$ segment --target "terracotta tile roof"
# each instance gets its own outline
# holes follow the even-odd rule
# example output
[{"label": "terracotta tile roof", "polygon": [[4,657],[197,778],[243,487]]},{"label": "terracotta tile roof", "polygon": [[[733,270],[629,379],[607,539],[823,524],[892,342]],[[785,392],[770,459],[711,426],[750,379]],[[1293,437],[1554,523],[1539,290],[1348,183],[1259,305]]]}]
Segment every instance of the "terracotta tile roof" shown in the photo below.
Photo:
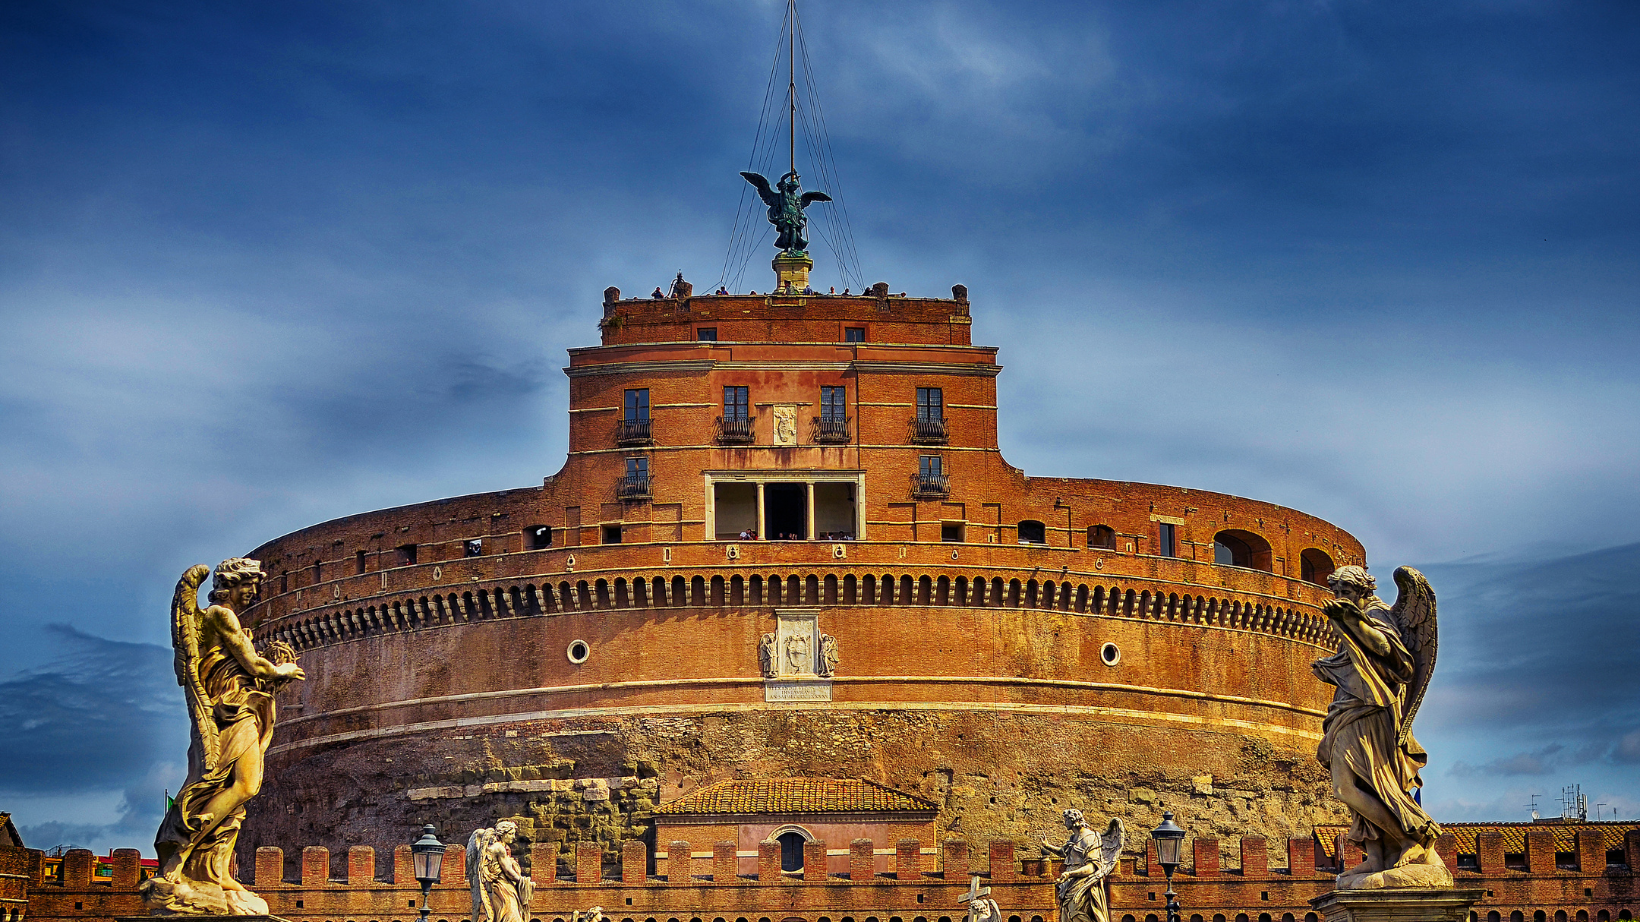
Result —
[{"label": "terracotta tile roof", "polygon": [[[1476,836],[1482,832],[1497,832],[1502,836],[1503,852],[1507,854],[1524,854],[1526,850],[1526,832],[1531,829],[1546,830],[1553,834],[1555,852],[1576,852],[1576,833],[1585,830],[1599,831],[1603,837],[1603,848],[1608,851],[1623,849],[1625,832],[1632,829],[1640,829],[1640,823],[1630,821],[1597,823],[1533,823],[1529,822],[1461,823],[1442,823],[1442,828],[1455,837],[1457,854],[1476,855]],[[1314,828],[1315,837],[1323,852],[1329,858],[1336,858],[1336,838],[1347,829],[1343,826],[1322,826]]]},{"label": "terracotta tile roof", "polygon": [[777,814],[909,812],[932,812],[938,808],[933,802],[863,779],[834,779],[794,778],[786,779],[733,780],[715,783],[662,806],[655,811],[658,815],[734,814],[738,815]]}]

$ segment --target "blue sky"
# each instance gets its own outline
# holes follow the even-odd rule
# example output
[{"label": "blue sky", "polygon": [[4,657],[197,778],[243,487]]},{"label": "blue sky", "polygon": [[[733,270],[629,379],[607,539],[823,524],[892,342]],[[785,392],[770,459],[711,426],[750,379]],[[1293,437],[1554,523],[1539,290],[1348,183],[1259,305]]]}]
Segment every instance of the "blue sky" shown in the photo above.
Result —
[{"label": "blue sky", "polygon": [[[1322,515],[1360,536],[1380,574],[1404,563],[1426,568],[1442,600],[1442,661],[1419,731],[1433,756],[1425,799],[1446,820],[1524,818],[1528,796],[1578,782],[1607,816],[1640,817],[1640,704],[1629,679],[1640,633],[1640,177],[1640,7],[1617,3],[811,3],[802,11],[865,275],[918,295],[970,287],[977,341],[1001,346],[1002,446],[1029,474],[1146,480],[1254,496]],[[370,508],[533,483],[560,467],[565,444],[564,349],[594,342],[602,288],[644,293],[681,270],[700,286],[718,280],[781,15],[780,3],[47,3],[0,5],[0,650],[0,809],[12,809],[30,845],[150,846],[161,791],[181,783],[186,733],[170,672],[165,610],[177,575],[303,525]],[[816,284],[838,284],[835,259],[817,244]],[[744,287],[767,285],[755,263]]]}]

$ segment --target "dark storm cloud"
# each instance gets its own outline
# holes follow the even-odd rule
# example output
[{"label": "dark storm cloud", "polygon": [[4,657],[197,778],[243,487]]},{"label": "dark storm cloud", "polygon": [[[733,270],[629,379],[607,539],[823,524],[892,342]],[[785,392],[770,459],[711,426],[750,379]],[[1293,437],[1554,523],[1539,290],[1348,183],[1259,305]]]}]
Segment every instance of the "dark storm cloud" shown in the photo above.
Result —
[{"label": "dark storm cloud", "polygon": [[0,682],[0,733],[14,757],[0,761],[0,791],[28,794],[50,794],[126,787],[133,778],[143,777],[157,760],[176,757],[186,749],[187,731],[169,649],[148,644],[119,642],[91,636],[62,625],[47,626],[63,655],[50,663]]},{"label": "dark storm cloud", "polygon": [[[802,13],[866,276],[921,295],[967,283],[975,300],[975,340],[1000,346],[1003,450],[1030,473],[1177,483],[1268,499],[1330,518],[1365,540],[1374,563],[1536,555],[1544,564],[1433,568],[1448,636],[1428,715],[1431,750],[1486,796],[1471,812],[1519,802],[1506,780],[1617,771],[1640,762],[1640,725],[1614,677],[1640,561],[1630,548],[1585,561],[1578,553],[1640,540],[1640,373],[1640,260],[1639,10],[1631,4],[1005,4],[960,2],[805,4]],[[701,289],[718,281],[783,4],[698,4],[128,3],[7,2],[0,14],[0,522],[0,638],[16,688],[63,720],[48,700],[86,701],[73,672],[43,665],[95,635],[163,644],[175,575],[315,522],[372,508],[536,483],[561,465],[567,430],[563,349],[595,342],[602,289],[643,294],[681,270]],[[167,718],[171,742],[98,773],[107,816],[59,820],[107,832],[180,780],[180,715]],[[817,283],[841,287],[830,254],[817,244]],[[29,739],[53,754],[71,741],[39,727]],[[106,727],[123,749],[146,746],[132,727]],[[763,288],[764,255],[754,255],[744,287]],[[167,683],[169,654],[159,670],[132,694]]]}]

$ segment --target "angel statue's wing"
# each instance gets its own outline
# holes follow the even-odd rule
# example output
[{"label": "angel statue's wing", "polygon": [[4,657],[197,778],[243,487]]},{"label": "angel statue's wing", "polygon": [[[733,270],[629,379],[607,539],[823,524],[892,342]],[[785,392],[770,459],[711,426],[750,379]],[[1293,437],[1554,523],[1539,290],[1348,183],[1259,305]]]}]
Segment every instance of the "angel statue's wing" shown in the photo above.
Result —
[{"label": "angel statue's wing", "polygon": [[481,826],[470,835],[464,856],[467,876],[471,888],[472,922],[488,922],[492,915],[489,904],[488,888],[484,884],[481,873],[484,850],[488,843],[489,829]]},{"label": "angel statue's wing", "polygon": [[1436,662],[1437,638],[1436,599],[1428,580],[1416,569],[1404,566],[1394,570],[1394,578],[1400,592],[1391,612],[1405,645],[1413,658],[1413,676],[1408,685],[1399,732],[1400,741],[1404,742],[1410,734],[1413,720],[1426,693]]},{"label": "angel statue's wing", "polygon": [[777,194],[773,191],[767,178],[758,173],[742,171],[740,175],[748,181],[757,191],[761,199],[766,203],[771,203],[771,198],[778,198]]},{"label": "angel statue's wing", "polygon": [[817,201],[830,202],[832,201],[831,197],[824,192],[816,191],[804,192],[800,199],[801,205],[805,208],[812,203]]},{"label": "angel statue's wing", "polygon": [[1125,828],[1119,818],[1112,818],[1106,831],[1100,836],[1101,844],[1100,865],[1105,873],[1110,873],[1117,867],[1121,853],[1125,846]]},{"label": "angel statue's wing", "polygon": [[201,613],[197,603],[198,589],[211,572],[207,565],[195,565],[187,570],[179,580],[174,593],[172,608],[172,632],[175,655],[174,664],[178,682],[184,689],[191,723],[200,740],[205,771],[215,770],[218,756],[218,732],[212,713],[215,704],[208,695],[199,672],[199,643]]}]

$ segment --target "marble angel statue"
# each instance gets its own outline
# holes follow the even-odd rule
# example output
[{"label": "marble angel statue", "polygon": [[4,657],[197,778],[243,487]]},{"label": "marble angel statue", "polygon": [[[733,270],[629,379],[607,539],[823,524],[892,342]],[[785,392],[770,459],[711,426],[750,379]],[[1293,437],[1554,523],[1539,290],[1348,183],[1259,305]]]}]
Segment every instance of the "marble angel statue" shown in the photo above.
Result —
[{"label": "marble angel statue", "polygon": [[160,872],[141,886],[150,915],[266,915],[267,904],[231,876],[233,853],[248,801],[259,792],[275,718],[274,692],[288,682],[305,678],[289,645],[276,641],[258,652],[249,627],[239,619],[255,600],[264,576],[257,561],[234,557],[216,566],[207,609],[198,608],[197,591],[211,570],[202,564],[190,568],[179,580],[172,604],[172,631],[177,681],[183,687],[191,725],[187,778],[162,823],[155,840]]},{"label": "marble angel statue", "polygon": [[511,845],[516,837],[516,824],[503,820],[491,828],[480,828],[471,835],[465,852],[467,876],[472,888],[472,922],[524,922],[528,917],[529,907],[533,894],[533,880],[523,874],[519,864],[512,854]]},{"label": "marble angel statue", "polygon": [[1059,922],[1110,922],[1108,877],[1115,869],[1125,842],[1125,829],[1120,819],[1112,818],[1103,834],[1096,834],[1087,824],[1081,810],[1068,809],[1063,812],[1063,821],[1070,835],[1064,846],[1054,846],[1045,839],[1040,842],[1046,853],[1062,857],[1064,866],[1056,882],[1056,898],[1059,908]]},{"label": "marble angel statue", "polygon": [[1328,582],[1336,597],[1323,608],[1340,640],[1337,652],[1312,664],[1314,675],[1337,689],[1324,721],[1317,757],[1330,770],[1334,793],[1349,809],[1352,820],[1347,837],[1362,848],[1366,860],[1338,876],[1339,889],[1416,888],[1451,887],[1453,878],[1434,848],[1441,830],[1409,792],[1423,784],[1419,774],[1428,757],[1411,733],[1413,720],[1428,688],[1436,660],[1437,637],[1435,596],[1426,578],[1416,570],[1402,566],[1393,573],[1399,592],[1393,608],[1375,595],[1376,581],[1362,566],[1344,566],[1332,572]]}]

